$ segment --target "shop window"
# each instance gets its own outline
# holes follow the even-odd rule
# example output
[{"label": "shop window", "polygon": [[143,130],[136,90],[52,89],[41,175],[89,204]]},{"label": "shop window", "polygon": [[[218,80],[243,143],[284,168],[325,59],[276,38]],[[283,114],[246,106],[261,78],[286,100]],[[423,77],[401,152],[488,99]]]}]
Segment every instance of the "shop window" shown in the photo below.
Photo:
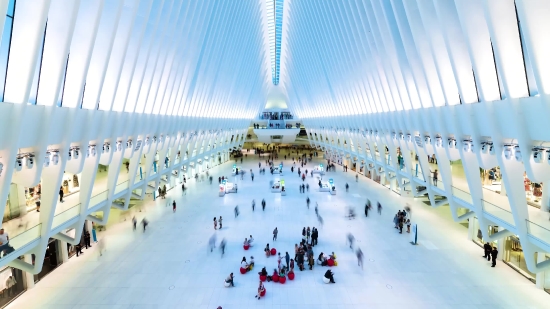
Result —
[{"label": "shop window", "polygon": [[0,272],[0,308],[2,308],[25,291],[24,283],[23,278],[23,273],[21,270],[9,267],[4,267]]}]

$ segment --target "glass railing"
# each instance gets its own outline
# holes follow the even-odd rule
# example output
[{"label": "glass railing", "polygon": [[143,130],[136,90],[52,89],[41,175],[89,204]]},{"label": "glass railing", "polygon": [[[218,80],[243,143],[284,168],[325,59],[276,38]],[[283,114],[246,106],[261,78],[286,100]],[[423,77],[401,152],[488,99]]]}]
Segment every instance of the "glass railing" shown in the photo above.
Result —
[{"label": "glass railing", "polygon": [[52,229],[56,228],[57,227],[63,223],[68,221],[79,215],[80,211],[81,204],[80,203],[54,216],[52,224]]},{"label": "glass railing", "polygon": [[128,189],[129,182],[128,180],[126,181],[116,185],[115,188],[114,193],[116,194],[126,189]]},{"label": "glass railing", "polygon": [[453,196],[462,200],[465,201],[465,202],[473,205],[473,202],[472,197],[470,193],[457,188],[453,186],[452,188],[452,192]]},{"label": "glass railing", "polygon": [[425,180],[422,173],[420,167],[418,170],[414,169],[411,169],[411,172],[412,176],[417,178],[423,181],[425,181]]},{"label": "glass railing", "polygon": [[529,234],[534,237],[541,241],[541,242],[548,243],[550,242],[550,231],[549,229],[528,220],[526,220],[528,234]]},{"label": "glass railing", "polygon": [[14,251],[20,249],[31,242],[36,240],[40,238],[41,234],[41,223],[40,223],[28,229],[17,235],[9,238],[8,246],[14,249],[11,253],[4,256],[4,258],[9,255],[14,253]]},{"label": "glass railing", "polygon": [[509,210],[503,208],[488,202],[484,200],[481,200],[483,211],[487,213],[504,221],[513,226],[515,225],[513,215]]},{"label": "glass railing", "polygon": [[102,201],[107,200],[108,194],[108,190],[106,190],[102,192],[95,195],[91,197],[89,203],[88,208],[94,207],[95,206],[102,202]]},{"label": "glass railing", "polygon": [[445,191],[445,188],[443,183],[440,179],[436,180],[432,177],[428,177],[429,180],[431,185],[438,188],[439,189]]}]

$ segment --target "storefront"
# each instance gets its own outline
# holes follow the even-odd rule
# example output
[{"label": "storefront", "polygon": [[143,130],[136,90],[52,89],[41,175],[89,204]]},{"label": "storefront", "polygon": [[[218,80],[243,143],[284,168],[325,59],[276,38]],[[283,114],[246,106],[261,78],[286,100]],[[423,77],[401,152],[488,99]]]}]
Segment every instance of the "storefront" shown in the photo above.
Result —
[{"label": "storefront", "polygon": [[543,183],[538,183],[532,182],[527,176],[525,172],[524,174],[524,187],[526,195],[527,203],[531,206],[538,207],[536,208],[541,208],[542,195]]},{"label": "storefront", "polygon": [[523,252],[519,236],[514,235],[507,237],[504,241],[504,249],[503,262],[505,263],[534,283],[536,282],[536,275],[528,270],[527,266],[525,262],[525,256]]},{"label": "storefront", "polygon": [[64,194],[65,197],[72,194],[76,193],[80,191],[80,174],[73,174],[65,172],[63,176],[61,186],[63,190]]},{"label": "storefront", "polygon": [[25,286],[24,282],[23,273],[21,270],[10,267],[4,267],[0,272],[0,308],[5,306],[25,291]]},{"label": "storefront", "polygon": [[38,274],[34,275],[34,279],[35,283],[39,281],[55,269],[62,264],[62,259],[60,255],[59,241],[55,239],[50,238],[44,257],[42,271]]}]

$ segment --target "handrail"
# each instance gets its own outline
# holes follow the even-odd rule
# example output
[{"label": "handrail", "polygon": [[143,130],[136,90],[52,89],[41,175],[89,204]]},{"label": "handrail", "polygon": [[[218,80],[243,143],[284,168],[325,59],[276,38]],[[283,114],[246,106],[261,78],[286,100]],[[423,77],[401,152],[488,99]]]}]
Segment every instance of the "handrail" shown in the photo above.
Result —
[{"label": "handrail", "polygon": [[52,229],[53,229],[75,217],[77,217],[80,213],[80,208],[81,204],[80,203],[76,205],[71,207],[60,213],[55,215],[52,222]]},{"label": "handrail", "polygon": [[482,199],[481,202],[484,213],[485,212],[489,213],[489,214],[502,220],[513,226],[515,226],[515,222],[513,216],[513,215],[510,211],[491,203]]},{"label": "handrail", "polygon": [[[6,254],[3,258],[12,254],[17,250],[34,241],[41,237],[41,223],[38,224],[28,229],[17,235],[9,238],[8,246],[12,249],[10,253]],[[22,253],[17,253],[20,254]]]},{"label": "handrail", "polygon": [[527,219],[526,218],[527,231],[530,235],[536,238],[542,242],[547,243],[550,241],[550,229],[544,227]]},{"label": "handrail", "polygon": [[88,207],[89,208],[96,206],[96,205],[105,200],[107,200],[108,194],[108,189],[97,194],[90,198],[89,204]]},{"label": "handrail", "polygon": [[452,195],[462,200],[467,203],[472,204],[473,204],[473,200],[471,194],[466,191],[459,189],[453,186],[451,187],[452,191]]},{"label": "handrail", "polygon": [[125,189],[127,189],[129,184],[129,180],[127,180],[121,183],[116,185],[115,188],[114,193],[116,194],[124,190]]}]

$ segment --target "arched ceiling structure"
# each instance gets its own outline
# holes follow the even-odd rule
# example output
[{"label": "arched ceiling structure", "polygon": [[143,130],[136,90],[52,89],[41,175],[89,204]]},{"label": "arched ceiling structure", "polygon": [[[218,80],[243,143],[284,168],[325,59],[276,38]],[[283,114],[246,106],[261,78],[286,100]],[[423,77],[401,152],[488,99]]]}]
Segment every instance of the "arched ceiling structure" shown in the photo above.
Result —
[{"label": "arched ceiling structure", "polygon": [[[545,43],[538,41],[530,49],[531,35],[539,35],[538,39],[544,41],[532,20],[539,20],[541,29],[547,29],[548,23],[541,20],[536,10],[546,11],[549,5],[534,1],[491,1],[463,0],[405,1],[401,0],[301,1],[286,1],[281,73],[281,83],[288,92],[290,105],[301,118],[377,113],[474,103],[532,96],[538,93],[538,83],[548,80],[545,73],[536,80],[533,68],[533,57],[540,58],[540,51],[548,49]],[[526,16],[534,16],[530,21]]]}]

